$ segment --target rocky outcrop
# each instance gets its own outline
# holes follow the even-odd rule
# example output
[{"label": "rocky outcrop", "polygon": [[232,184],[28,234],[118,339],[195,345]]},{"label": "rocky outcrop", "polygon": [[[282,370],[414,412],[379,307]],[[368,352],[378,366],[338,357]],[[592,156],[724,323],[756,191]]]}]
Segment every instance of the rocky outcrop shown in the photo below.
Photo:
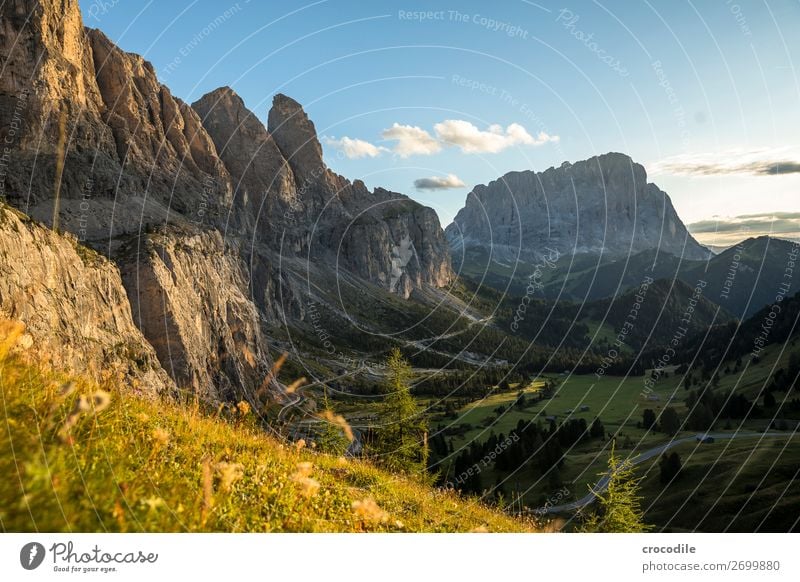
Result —
[{"label": "rocky outcrop", "polygon": [[118,48],[99,30],[88,30],[87,35],[91,45],[96,82],[104,104],[102,119],[112,129],[118,158],[127,172],[139,180],[134,186],[140,192],[146,192],[171,210],[188,218],[203,221],[198,204],[202,200],[206,202],[204,213],[218,215],[220,208],[228,208],[230,188],[229,178],[212,142],[193,109],[171,95],[169,89],[159,83],[151,64],[138,55],[124,52]]},{"label": "rocky outcrop", "polygon": [[[94,60],[82,23],[77,0],[14,0],[0,5],[0,60],[2,67],[0,78],[0,140],[9,147],[3,158],[0,192],[18,207],[42,220],[52,221],[53,195],[57,182],[58,159],[66,160],[60,181],[62,197],[78,200],[83,196],[108,196],[121,177],[112,132],[100,119],[104,105],[95,81]],[[73,209],[71,202],[66,200],[62,206],[68,215]],[[62,133],[66,147],[58,152],[58,140]]]},{"label": "rocky outcrop", "polygon": [[[246,108],[241,98],[230,87],[223,87],[209,93],[196,102],[192,106],[212,140],[232,179],[234,203],[229,217],[232,225],[253,233],[258,225],[266,237],[280,230],[267,228],[272,224],[286,220],[286,213],[294,211],[300,202],[295,195],[294,178],[291,168],[282,155],[272,137],[258,118]],[[278,240],[273,236],[273,244]]]},{"label": "rocky outcrop", "polygon": [[610,153],[572,164],[566,162],[559,167],[537,173],[532,171],[512,172],[486,185],[477,186],[468,196],[466,204],[446,231],[451,247],[458,252],[469,247],[491,248],[495,258],[513,259],[518,256],[533,261],[553,248],[562,254],[585,253],[602,253],[613,258],[657,248],[675,255],[693,259],[705,258],[709,253],[689,233],[677,214],[668,196],[654,184],[648,183],[645,169],[624,154]]},{"label": "rocky outcrop", "polygon": [[20,344],[38,360],[75,373],[88,373],[98,381],[121,374],[124,383],[135,392],[151,396],[175,393],[175,385],[162,369],[154,351],[134,324],[127,296],[117,268],[95,252],[78,244],[73,235],[59,235],[34,222],[19,212],[0,203],[0,317],[20,321],[27,327]]},{"label": "rocky outcrop", "polygon": [[237,249],[228,248],[218,231],[194,233],[171,228],[148,236],[140,245],[136,243],[124,251],[132,254],[123,270],[123,275],[133,311],[134,320],[154,348],[163,367],[174,380],[181,391],[205,400],[236,402],[243,399],[253,402],[270,368],[270,360],[256,308],[249,296],[247,277]]},{"label": "rocky outcrop", "polygon": [[303,181],[299,184],[316,182],[329,177],[322,159],[322,148],[317,136],[314,124],[308,117],[300,104],[293,99],[279,93],[274,99],[268,117],[268,129],[278,146],[298,177]]},{"label": "rocky outcrop", "polygon": [[0,54],[4,71],[0,77],[0,138],[12,144],[0,177],[2,192],[13,204],[38,220],[51,224],[54,218],[55,192],[59,192],[59,226],[100,247],[116,237],[172,219],[214,224],[230,203],[230,180],[195,112],[158,83],[153,67],[139,56],[121,51],[98,30],[84,29],[76,0],[13,0],[0,6]]}]

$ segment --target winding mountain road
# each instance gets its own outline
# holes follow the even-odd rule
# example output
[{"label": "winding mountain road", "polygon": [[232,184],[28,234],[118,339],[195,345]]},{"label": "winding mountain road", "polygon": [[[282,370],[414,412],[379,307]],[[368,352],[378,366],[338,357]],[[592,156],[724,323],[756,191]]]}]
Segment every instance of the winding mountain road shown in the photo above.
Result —
[{"label": "winding mountain road", "polygon": [[[607,473],[597,482],[590,493],[578,500],[565,504],[541,507],[532,511],[538,515],[555,514],[576,511],[589,505],[595,501],[597,494],[606,490],[610,477]],[[638,465],[663,453],[676,446],[684,443],[697,441],[697,434],[672,440],[666,443],[647,450],[629,460],[632,465]],[[705,433],[715,440],[729,440],[742,438],[763,437],[780,437],[789,438],[791,434],[775,432],[741,432],[737,433]],[[713,443],[705,443],[698,445],[703,447],[714,446]]]}]

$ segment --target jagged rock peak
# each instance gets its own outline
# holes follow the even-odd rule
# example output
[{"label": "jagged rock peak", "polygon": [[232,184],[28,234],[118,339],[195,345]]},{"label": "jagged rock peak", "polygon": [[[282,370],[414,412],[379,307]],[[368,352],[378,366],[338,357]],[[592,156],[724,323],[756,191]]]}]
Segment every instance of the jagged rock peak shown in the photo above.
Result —
[{"label": "jagged rock peak", "polygon": [[283,94],[275,94],[268,118],[268,129],[284,156],[288,160],[298,179],[307,182],[317,182],[322,178],[326,170],[322,156],[322,148],[317,136],[315,126],[299,103],[293,99]]},{"label": "jagged rock peak", "polygon": [[234,190],[234,217],[237,223],[249,229],[255,227],[259,213],[272,219],[283,214],[278,207],[290,203],[294,192],[294,180],[290,167],[265,127],[255,114],[246,107],[241,97],[231,87],[221,87],[206,94],[192,105],[201,118],[203,125],[213,141],[231,177]]}]

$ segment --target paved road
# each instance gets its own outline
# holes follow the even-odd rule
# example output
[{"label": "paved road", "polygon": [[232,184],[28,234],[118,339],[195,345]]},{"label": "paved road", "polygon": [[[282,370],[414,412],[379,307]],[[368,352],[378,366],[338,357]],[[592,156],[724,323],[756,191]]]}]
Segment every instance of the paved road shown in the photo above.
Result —
[{"label": "paved road", "polygon": [[[536,509],[534,513],[541,515],[571,512],[576,511],[593,503],[596,498],[596,493],[601,493],[608,487],[609,475],[604,475],[595,485],[590,493],[578,500],[565,504],[554,506],[549,506]],[[630,459],[631,465],[637,465],[659,455],[676,446],[684,443],[696,441],[696,434],[692,436],[674,439],[662,445],[649,449]],[[765,433],[753,432],[741,432],[737,433],[708,433],[715,441],[757,437],[780,437],[789,438],[792,433],[769,432]],[[704,447],[714,447],[713,443],[706,443],[698,445]]]}]

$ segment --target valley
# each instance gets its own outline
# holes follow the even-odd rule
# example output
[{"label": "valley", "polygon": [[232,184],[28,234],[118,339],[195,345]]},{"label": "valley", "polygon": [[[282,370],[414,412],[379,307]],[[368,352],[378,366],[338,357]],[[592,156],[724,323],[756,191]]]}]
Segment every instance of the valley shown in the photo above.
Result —
[{"label": "valley", "polygon": [[[713,251],[696,240],[666,193],[630,155],[613,151],[538,169],[530,165],[470,188],[451,224],[441,224],[439,211],[418,201],[421,189],[468,188],[455,176],[416,179],[414,197],[334,172],[326,147],[372,145],[319,131],[301,102],[264,84],[262,100],[247,100],[230,86],[208,87],[188,104],[162,83],[153,64],[85,24],[76,1],[20,0],[1,6],[0,140],[7,144],[0,181],[0,384],[8,430],[0,438],[6,480],[0,488],[0,529],[8,531],[318,531],[322,532],[599,531],[609,510],[602,490],[630,460],[642,510],[627,531],[798,531],[800,412],[800,242],[761,234]],[[436,139],[419,127],[394,125],[382,134],[388,144],[426,135],[426,153],[477,147],[443,139],[468,122],[448,120],[435,125]],[[485,131],[497,152],[510,142],[534,145],[514,124]],[[389,146],[373,146],[352,159],[388,156]],[[394,162],[420,152],[399,149]],[[559,140],[541,131],[538,145]]]}]

